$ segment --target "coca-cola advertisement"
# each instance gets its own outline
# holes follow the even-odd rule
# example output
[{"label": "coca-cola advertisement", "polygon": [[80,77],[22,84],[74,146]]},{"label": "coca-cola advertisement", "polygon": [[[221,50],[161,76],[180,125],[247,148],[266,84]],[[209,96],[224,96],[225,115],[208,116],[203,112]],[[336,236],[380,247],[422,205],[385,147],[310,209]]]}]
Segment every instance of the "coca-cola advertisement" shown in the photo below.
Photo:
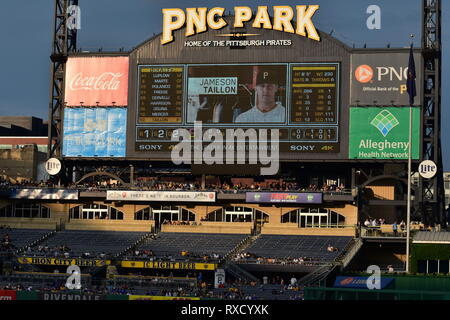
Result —
[{"label": "coca-cola advertisement", "polygon": [[68,60],[66,67],[65,102],[67,106],[100,106],[104,107],[113,106],[127,106],[128,94],[128,77],[129,61],[128,57],[73,57]]}]

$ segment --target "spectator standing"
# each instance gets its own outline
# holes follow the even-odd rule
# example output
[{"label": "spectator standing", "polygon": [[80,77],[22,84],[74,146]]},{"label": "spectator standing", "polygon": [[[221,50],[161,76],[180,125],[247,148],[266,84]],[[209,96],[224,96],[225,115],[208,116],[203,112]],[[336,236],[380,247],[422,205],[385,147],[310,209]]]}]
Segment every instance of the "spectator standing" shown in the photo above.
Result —
[{"label": "spectator standing", "polygon": [[394,236],[397,236],[398,227],[397,222],[394,222],[393,227]]},{"label": "spectator standing", "polygon": [[402,220],[400,224],[400,228],[402,232],[405,230],[406,225],[404,221]]}]

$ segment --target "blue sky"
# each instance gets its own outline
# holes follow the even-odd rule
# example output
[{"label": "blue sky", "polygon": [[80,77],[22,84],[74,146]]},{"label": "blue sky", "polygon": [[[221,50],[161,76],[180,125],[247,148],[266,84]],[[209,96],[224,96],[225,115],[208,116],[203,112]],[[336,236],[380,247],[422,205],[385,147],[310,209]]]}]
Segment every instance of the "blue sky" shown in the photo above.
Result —
[{"label": "blue sky", "polygon": [[[213,7],[222,6],[230,10],[238,4],[255,8],[260,5],[282,5],[317,4],[321,6],[314,19],[316,26],[324,32],[334,30],[333,35],[348,44],[362,47],[365,43],[369,47],[386,47],[388,42],[393,47],[406,47],[410,41],[409,34],[415,34],[415,47],[420,46],[421,32],[421,0],[314,0],[283,1],[185,0],[129,0],[125,1],[99,0],[79,0],[82,12],[81,29],[79,33],[78,46],[84,50],[95,50],[101,47],[106,51],[117,50],[122,47],[127,50],[162,31],[162,8]],[[46,119],[48,115],[50,64],[49,56],[51,51],[52,31],[53,0],[2,0],[0,6],[0,38],[2,42],[2,49],[0,53],[0,115],[30,115]],[[450,170],[450,151],[449,145],[450,113],[447,108],[450,101],[449,81],[443,76],[442,91],[442,140],[445,170]],[[450,42],[449,22],[450,18],[450,1],[442,1],[443,41],[443,74],[449,74],[450,66],[447,58]],[[366,10],[368,6],[374,4],[380,6],[382,17],[381,30],[369,30],[366,26],[367,17]]]}]

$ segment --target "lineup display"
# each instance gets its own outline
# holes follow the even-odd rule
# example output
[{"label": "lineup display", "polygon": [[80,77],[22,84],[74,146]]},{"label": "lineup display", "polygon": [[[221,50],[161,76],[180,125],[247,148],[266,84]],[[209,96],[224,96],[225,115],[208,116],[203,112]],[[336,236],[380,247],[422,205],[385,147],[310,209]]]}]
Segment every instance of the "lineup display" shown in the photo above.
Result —
[{"label": "lineup display", "polygon": [[139,105],[139,123],[147,123],[151,124],[166,123],[182,123],[182,116],[181,116],[183,101],[183,67],[146,67],[140,68]]},{"label": "lineup display", "polygon": [[223,131],[230,128],[255,128],[280,129],[280,152],[321,153],[340,153],[339,124],[339,93],[340,63],[281,63],[279,64],[175,65],[138,65],[138,106],[136,118],[136,133],[135,152],[157,151],[168,152],[179,142],[171,142],[172,136],[177,134],[178,128],[193,129],[194,123],[201,122],[204,131],[213,128]]}]

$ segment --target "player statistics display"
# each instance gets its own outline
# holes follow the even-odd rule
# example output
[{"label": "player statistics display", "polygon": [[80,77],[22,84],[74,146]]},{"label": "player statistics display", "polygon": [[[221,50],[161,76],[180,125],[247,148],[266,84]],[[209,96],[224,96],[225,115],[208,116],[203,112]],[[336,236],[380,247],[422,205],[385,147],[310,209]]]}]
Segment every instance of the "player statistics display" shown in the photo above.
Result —
[{"label": "player statistics display", "polygon": [[212,65],[208,64],[146,65],[138,65],[138,105],[136,119],[136,152],[160,151],[169,152],[176,143],[170,141],[177,128],[193,128],[195,122],[201,122],[205,130],[212,128],[223,130],[227,128],[280,128],[280,152],[335,153],[340,152],[339,139],[339,93],[340,63],[279,63],[277,64],[234,64]]}]

